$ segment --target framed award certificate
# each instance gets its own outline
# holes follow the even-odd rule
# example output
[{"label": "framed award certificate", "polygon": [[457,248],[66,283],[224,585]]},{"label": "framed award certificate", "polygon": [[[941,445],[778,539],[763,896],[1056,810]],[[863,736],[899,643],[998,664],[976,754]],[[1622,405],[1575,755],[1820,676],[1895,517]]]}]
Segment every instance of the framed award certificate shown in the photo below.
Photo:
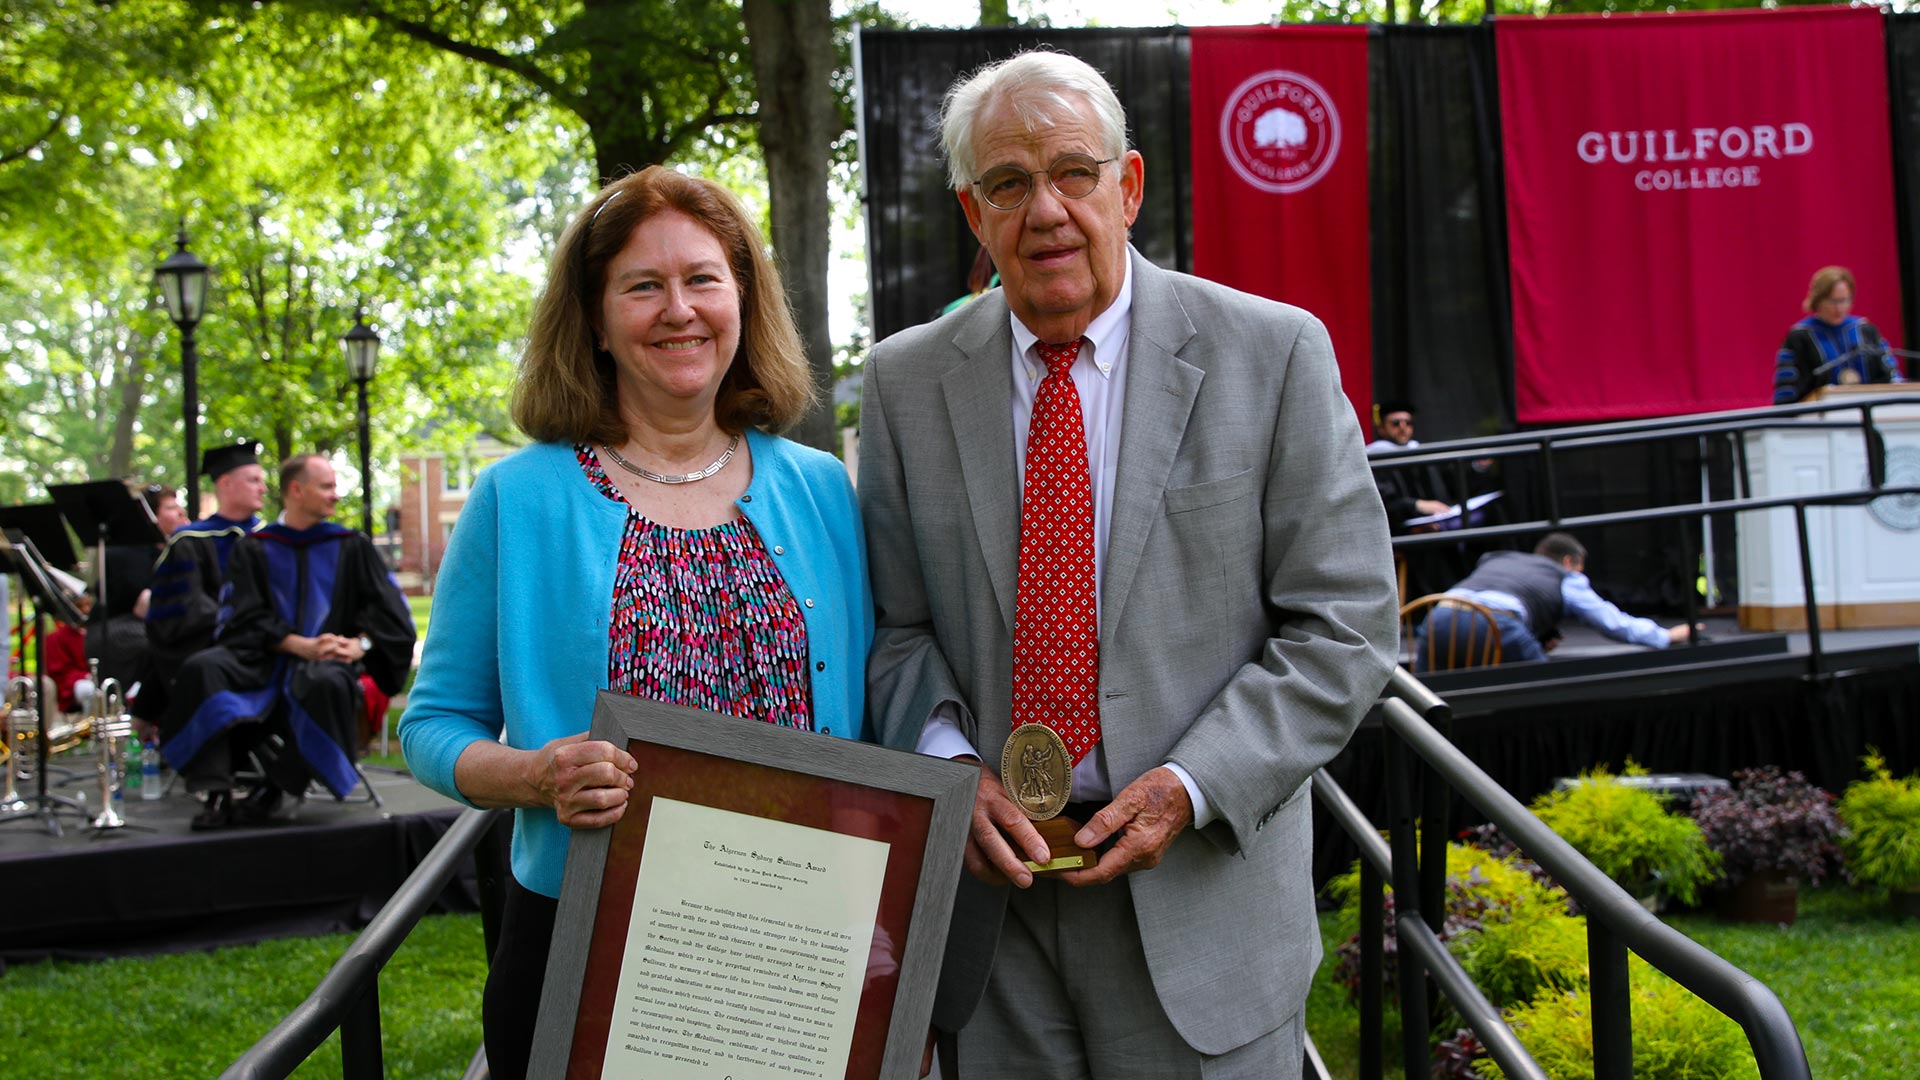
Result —
[{"label": "framed award certificate", "polygon": [[978,767],[602,691],[590,734],[625,747],[638,763],[626,813],[614,827],[572,833],[534,1040],[530,1076],[538,1078],[670,1078],[674,1080],[856,1080],[917,1075],[978,779]]}]

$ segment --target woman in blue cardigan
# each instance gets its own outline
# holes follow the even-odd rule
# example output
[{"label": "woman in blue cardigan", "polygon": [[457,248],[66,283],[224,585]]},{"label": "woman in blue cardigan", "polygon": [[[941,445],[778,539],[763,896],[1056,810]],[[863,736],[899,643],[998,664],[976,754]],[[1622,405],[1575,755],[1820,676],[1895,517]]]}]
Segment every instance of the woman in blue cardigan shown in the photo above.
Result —
[{"label": "woman in blue cardigan", "polygon": [[428,786],[472,806],[515,808],[511,887],[482,1013],[491,1075],[518,1078],[525,1072],[570,830],[609,827],[623,815],[636,761],[621,748],[585,737],[596,690],[613,690],[845,738],[862,738],[864,669],[872,621],[863,531],[846,470],[832,457],[769,434],[795,422],[814,401],[810,373],[775,269],[740,204],[719,185],[654,166],[607,186],[562,235],[524,352],[513,402],[514,422],[536,442],[484,471],[464,508],[441,567],[423,661],[399,732],[409,767]]}]

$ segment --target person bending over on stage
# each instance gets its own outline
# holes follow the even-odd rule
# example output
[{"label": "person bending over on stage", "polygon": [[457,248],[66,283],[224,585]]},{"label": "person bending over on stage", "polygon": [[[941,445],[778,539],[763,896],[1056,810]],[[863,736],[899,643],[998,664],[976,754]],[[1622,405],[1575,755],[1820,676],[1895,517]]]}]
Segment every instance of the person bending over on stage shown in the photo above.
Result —
[{"label": "person bending over on stage", "polygon": [[1891,357],[1877,327],[1852,312],[1856,280],[1846,267],[1830,266],[1820,269],[1811,280],[1803,308],[1808,314],[1790,328],[1776,359],[1773,402],[1777,405],[1798,402],[1821,386],[1905,381],[1897,361]]},{"label": "person bending over on stage", "polygon": [[259,443],[247,439],[232,445],[215,447],[202,454],[201,474],[214,482],[216,513],[173,530],[151,575],[145,628],[150,647],[148,673],[131,708],[136,718],[157,724],[163,738],[172,736],[200,703],[189,699],[173,709],[170,698],[171,682],[189,656],[213,644],[230,555],[239,539],[262,526],[258,513],[265,501],[266,483],[264,471],[258,462]]},{"label": "person bending over on stage", "polygon": [[[368,536],[329,521],[338,502],[335,472],[325,455],[304,453],[280,465],[281,518],[238,541],[228,568],[230,597],[217,644],[187,660],[175,683],[176,699],[200,702],[185,725],[161,747],[168,761],[207,802],[192,827],[206,830],[290,816],[313,778],[341,798],[359,783],[353,760],[359,743],[363,671],[387,694],[399,692],[412,665],[415,629],[406,599]],[[266,773],[237,810],[230,800],[236,754],[251,752]]]},{"label": "person bending over on stage", "polygon": [[[1474,601],[1492,610],[1500,635],[1501,662],[1546,659],[1546,652],[1558,643],[1558,624],[1563,617],[1571,617],[1618,641],[1659,649],[1688,640],[1692,629],[1685,623],[1665,628],[1648,619],[1629,616],[1596,594],[1583,571],[1587,551],[1571,534],[1556,532],[1543,537],[1531,554],[1506,550],[1485,554],[1471,574],[1447,591],[1447,595]],[[1416,633],[1415,671],[1428,670],[1426,643],[1429,633],[1465,644],[1459,655],[1471,655],[1481,646],[1475,639],[1485,625],[1474,612],[1438,603]]]},{"label": "person bending over on stage", "polygon": [[495,1078],[525,1073],[570,829],[606,828],[622,817],[636,761],[620,748],[585,736],[601,688],[851,739],[863,734],[863,671],[872,625],[864,541],[848,473],[833,457],[769,434],[797,422],[815,399],[808,367],[777,273],[744,209],[719,185],[653,166],[607,186],[563,234],[532,322],[514,393],[513,420],[536,442],[486,469],[465,504],[437,578],[434,617],[399,735],[409,767],[427,785],[470,805],[516,808],[510,893],[485,992],[483,1015],[488,1059]]}]

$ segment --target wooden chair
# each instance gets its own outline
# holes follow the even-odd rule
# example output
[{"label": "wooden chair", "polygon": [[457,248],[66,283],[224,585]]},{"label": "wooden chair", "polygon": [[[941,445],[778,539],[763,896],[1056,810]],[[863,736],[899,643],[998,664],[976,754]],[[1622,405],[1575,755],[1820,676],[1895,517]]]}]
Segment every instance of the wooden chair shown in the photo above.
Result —
[{"label": "wooden chair", "polygon": [[[1501,635],[1492,610],[1474,601],[1441,593],[1420,597],[1403,605],[1400,612],[1401,638],[1406,659],[1415,671],[1456,669],[1497,665],[1501,660]],[[1415,655],[1418,644],[1414,633],[1424,618],[1430,618],[1433,609],[1443,605],[1455,611],[1446,633],[1426,635],[1423,655]]]}]

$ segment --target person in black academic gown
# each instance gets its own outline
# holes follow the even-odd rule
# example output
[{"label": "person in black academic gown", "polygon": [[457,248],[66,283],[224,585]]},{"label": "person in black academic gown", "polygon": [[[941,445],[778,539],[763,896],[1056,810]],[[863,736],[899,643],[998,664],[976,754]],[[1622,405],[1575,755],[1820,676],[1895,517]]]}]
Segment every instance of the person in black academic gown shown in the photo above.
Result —
[{"label": "person in black academic gown", "polygon": [[265,502],[266,478],[258,459],[259,443],[249,440],[208,450],[202,457],[202,474],[214,482],[217,512],[172,531],[148,583],[149,601],[144,623],[149,645],[147,671],[132,709],[135,717],[158,724],[163,739],[178,731],[198,704],[197,700],[172,701],[171,680],[190,656],[213,645],[231,551],[239,539],[263,525],[257,513]]},{"label": "person in black academic gown", "polygon": [[[185,725],[162,746],[163,755],[186,778],[189,789],[208,798],[193,828],[209,829],[268,820],[290,800],[296,806],[311,779],[341,798],[359,782],[353,765],[358,747],[362,671],[389,695],[401,690],[412,662],[415,632],[408,604],[368,537],[328,521],[338,501],[334,470],[324,455],[298,455],[281,464],[282,518],[237,542],[228,569],[229,599],[215,646],[194,656],[182,669],[173,689],[177,698],[200,702]],[[233,753],[240,748],[252,752],[267,774],[238,809],[232,802]]]}]

